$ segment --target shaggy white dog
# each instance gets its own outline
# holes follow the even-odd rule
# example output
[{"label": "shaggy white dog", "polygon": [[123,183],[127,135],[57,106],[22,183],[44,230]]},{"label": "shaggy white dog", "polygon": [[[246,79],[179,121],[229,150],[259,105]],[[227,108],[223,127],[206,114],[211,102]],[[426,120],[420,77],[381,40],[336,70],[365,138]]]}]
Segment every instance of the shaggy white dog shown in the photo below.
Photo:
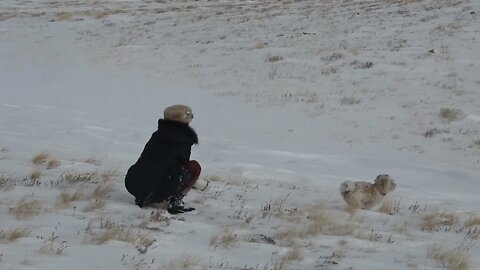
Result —
[{"label": "shaggy white dog", "polygon": [[354,208],[366,209],[370,209],[374,206],[381,202],[384,196],[395,189],[396,185],[393,179],[387,174],[383,174],[377,176],[373,184],[371,183],[360,181],[356,182],[350,181],[346,181],[341,184],[340,189],[340,193],[346,203],[350,206]]}]

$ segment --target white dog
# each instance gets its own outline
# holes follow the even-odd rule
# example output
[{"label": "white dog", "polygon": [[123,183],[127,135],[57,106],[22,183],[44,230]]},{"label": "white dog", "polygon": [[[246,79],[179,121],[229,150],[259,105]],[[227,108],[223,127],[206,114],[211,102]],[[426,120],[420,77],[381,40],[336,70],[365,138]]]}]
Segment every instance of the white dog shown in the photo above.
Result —
[{"label": "white dog", "polygon": [[397,187],[393,179],[387,174],[383,174],[377,176],[373,184],[371,183],[360,181],[356,182],[350,181],[346,181],[341,184],[340,189],[340,193],[346,203],[350,206],[354,208],[366,209],[370,209],[374,206],[381,202],[381,201],[386,194],[392,191]]}]

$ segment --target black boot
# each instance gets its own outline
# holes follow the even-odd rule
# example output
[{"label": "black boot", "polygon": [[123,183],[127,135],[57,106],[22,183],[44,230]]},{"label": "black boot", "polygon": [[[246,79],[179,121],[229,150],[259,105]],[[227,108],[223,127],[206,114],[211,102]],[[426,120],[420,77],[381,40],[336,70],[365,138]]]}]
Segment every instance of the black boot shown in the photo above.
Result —
[{"label": "black boot", "polygon": [[176,214],[188,212],[195,210],[195,208],[191,207],[184,207],[184,203],[182,199],[183,199],[184,195],[180,194],[176,194],[178,195],[171,196],[169,200],[169,207],[168,205],[167,211],[171,214]]}]

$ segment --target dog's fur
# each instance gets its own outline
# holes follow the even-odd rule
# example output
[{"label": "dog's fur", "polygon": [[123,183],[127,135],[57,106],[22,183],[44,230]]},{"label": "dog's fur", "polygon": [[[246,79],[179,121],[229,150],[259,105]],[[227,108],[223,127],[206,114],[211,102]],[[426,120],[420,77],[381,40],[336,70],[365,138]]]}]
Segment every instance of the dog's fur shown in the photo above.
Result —
[{"label": "dog's fur", "polygon": [[373,184],[371,183],[360,181],[356,182],[350,181],[346,181],[341,184],[340,189],[340,193],[344,200],[350,207],[355,208],[366,209],[370,209],[374,206],[380,203],[384,196],[396,188],[396,184],[394,180],[387,174],[383,174],[377,176]]}]

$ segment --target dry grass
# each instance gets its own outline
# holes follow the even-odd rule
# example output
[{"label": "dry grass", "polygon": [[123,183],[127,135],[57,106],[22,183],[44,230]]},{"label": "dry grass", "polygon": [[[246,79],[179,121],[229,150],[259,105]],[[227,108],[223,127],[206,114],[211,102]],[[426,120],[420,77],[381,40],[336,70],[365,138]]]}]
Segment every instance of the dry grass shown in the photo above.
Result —
[{"label": "dry grass", "polygon": [[270,63],[277,62],[283,60],[283,57],[279,55],[272,55],[268,54],[265,59],[265,62],[272,62]]},{"label": "dry grass", "polygon": [[293,243],[296,238],[302,239],[319,235],[319,234],[340,236],[349,235],[353,235],[355,231],[358,227],[358,223],[363,222],[363,219],[355,220],[351,218],[347,219],[339,219],[330,214],[324,209],[314,209],[309,211],[306,220],[298,221],[294,223],[301,224],[282,231],[276,234],[276,238],[291,243]]},{"label": "dry grass", "polygon": [[459,249],[448,250],[444,249],[441,245],[434,245],[429,247],[427,251],[427,257],[433,259],[442,267],[452,270],[465,270],[469,269],[469,265],[470,257],[467,250]]},{"label": "dry grass", "polygon": [[326,211],[322,209],[318,209],[318,210],[311,212],[308,217],[309,223],[305,232],[306,236],[313,235],[323,234],[340,236],[343,235],[351,235],[358,226],[345,220],[337,220]]},{"label": "dry grass", "polygon": [[1,230],[0,231],[0,243],[5,243],[12,242],[20,238],[29,236],[31,232],[31,231],[25,228],[11,228],[13,229]]},{"label": "dry grass", "polygon": [[458,109],[450,108],[441,108],[439,114],[440,117],[445,120],[449,122],[455,121],[463,119],[464,115],[462,111]]},{"label": "dry grass", "polygon": [[[131,229],[109,219],[100,218],[96,218],[89,221],[85,231],[89,233],[91,237],[88,241],[93,244],[100,245],[112,240],[120,241],[129,243],[134,244],[138,252],[142,254],[146,253],[149,247],[154,243],[155,239],[150,238],[147,234],[142,233],[140,229],[136,230]],[[95,222],[99,221],[98,225],[98,229],[93,228]]]},{"label": "dry grass", "polygon": [[74,173],[73,173],[66,173],[62,174],[59,178],[59,182],[65,182],[70,184],[83,183],[88,183],[97,182],[97,172]]},{"label": "dry grass", "polygon": [[191,256],[183,256],[170,262],[166,267],[161,269],[170,270],[194,270],[205,269],[199,265],[199,259],[196,258]]},{"label": "dry grass", "polygon": [[70,205],[71,202],[77,201],[85,199],[85,195],[84,194],[83,189],[79,189],[73,193],[68,192],[66,191],[62,191],[57,197],[56,202],[56,206],[62,207],[66,207]]},{"label": "dry grass", "polygon": [[300,261],[303,259],[302,252],[301,248],[297,245],[294,245],[293,247],[289,249],[285,256],[286,261],[290,262],[291,261]]},{"label": "dry grass", "polygon": [[286,258],[284,257],[282,257],[279,261],[274,263],[272,270],[283,270],[287,269],[286,266],[287,268],[287,263],[288,263]]},{"label": "dry grass", "polygon": [[392,239],[392,235],[390,234],[391,235],[387,238],[384,237],[384,232],[378,231],[373,228],[372,227],[369,231],[365,230],[365,231],[358,232],[355,236],[356,239],[360,239],[376,242],[384,241],[388,243],[392,243],[394,242]]},{"label": "dry grass", "polygon": [[374,64],[373,63],[369,61],[361,62],[357,60],[355,60],[349,64],[356,69],[367,69],[373,67]]},{"label": "dry grass", "polygon": [[422,217],[421,228],[424,231],[430,232],[437,231],[443,228],[446,228],[451,227],[459,223],[459,218],[456,214],[452,213],[441,212],[437,212],[435,213],[427,214]]},{"label": "dry grass", "polygon": [[233,230],[232,228],[228,227],[226,227],[222,233],[218,235],[212,237],[210,241],[210,246],[216,246],[214,247],[221,246],[227,248],[232,246],[236,244],[239,240],[237,235]]},{"label": "dry grass", "polygon": [[296,245],[295,245],[291,248],[290,248],[284,256],[280,257],[278,261],[274,262],[272,270],[277,270],[294,269],[288,267],[289,263],[293,261],[301,261],[303,258],[300,247]]},{"label": "dry grass", "polygon": [[98,233],[91,233],[92,237],[90,240],[93,243],[97,245],[101,245],[106,243],[112,240],[120,241],[130,243],[135,245],[137,249],[141,254],[146,253],[149,247],[154,243],[155,239],[148,237],[148,235],[144,234],[139,230],[137,231],[121,226],[111,226]]},{"label": "dry grass", "polygon": [[255,44],[254,48],[258,50],[267,47],[268,44],[264,42],[259,42]]},{"label": "dry grass", "polygon": [[94,190],[90,196],[90,198],[101,199],[103,199],[107,197],[109,193],[113,191],[113,186],[109,185],[98,185]]},{"label": "dry grass", "polygon": [[32,163],[38,165],[46,163],[50,158],[50,154],[49,154],[45,152],[42,152],[37,154],[31,159]]},{"label": "dry grass", "polygon": [[343,105],[353,105],[358,104],[362,101],[360,99],[352,96],[350,97],[342,97],[339,101],[340,104]]},{"label": "dry grass", "polygon": [[103,9],[101,10],[94,10],[72,11],[63,11],[55,13],[55,20],[60,21],[71,21],[77,19],[75,18],[87,17],[91,17],[96,19],[100,19],[108,16],[121,13],[125,13],[126,11],[122,9]]},{"label": "dry grass", "polygon": [[321,57],[322,60],[327,61],[335,61],[343,58],[345,56],[341,53],[337,52],[334,52],[332,53],[327,56],[325,56]]},{"label": "dry grass", "polygon": [[104,207],[105,203],[106,202],[102,199],[94,199],[96,200],[91,200],[84,208],[83,210],[86,212],[89,212]]},{"label": "dry grass", "polygon": [[476,148],[480,148],[480,139],[477,139],[473,141],[473,146],[478,147]]},{"label": "dry grass", "polygon": [[61,207],[68,207],[71,202],[90,199],[90,202],[84,207],[83,211],[92,211],[96,209],[102,208],[105,204],[105,199],[112,190],[113,192],[113,187],[110,185],[97,185],[91,193],[87,195],[82,187],[78,189],[73,193],[66,191],[62,191],[57,197],[56,206]]},{"label": "dry grass", "polygon": [[378,210],[378,212],[390,215],[394,215],[399,213],[400,211],[400,201],[392,201],[384,200]]},{"label": "dry grass", "polygon": [[150,215],[150,219],[148,219],[152,222],[159,223],[169,223],[170,219],[165,212],[166,211],[152,211]]},{"label": "dry grass", "polygon": [[464,226],[468,228],[470,228],[476,226],[480,226],[480,216],[478,215],[474,216],[470,216],[465,222]]},{"label": "dry grass", "polygon": [[101,165],[101,161],[92,157],[87,159],[83,162],[85,163],[97,166],[100,166]]},{"label": "dry grass", "polygon": [[74,13],[72,12],[68,12],[62,11],[64,12],[59,12],[55,14],[56,20],[59,21],[71,21],[74,17]]},{"label": "dry grass", "polygon": [[111,181],[118,178],[120,175],[120,174],[117,170],[109,169],[101,172],[99,176],[104,181]]},{"label": "dry grass", "polygon": [[39,169],[33,169],[29,176],[29,179],[33,180],[37,180],[41,177],[42,173],[43,172]]},{"label": "dry grass", "polygon": [[17,202],[14,207],[9,209],[10,213],[14,214],[16,218],[21,219],[27,219],[32,218],[40,214],[41,210],[42,210],[42,206],[41,202],[35,199],[33,199],[29,197],[24,197],[24,198]]},{"label": "dry grass", "polygon": [[31,162],[36,165],[41,165],[45,164],[47,168],[48,169],[52,169],[57,167],[61,164],[59,160],[49,153],[45,152],[41,152],[37,154],[31,159]]},{"label": "dry grass", "polygon": [[57,167],[61,164],[59,160],[55,159],[51,158],[53,159],[48,160],[47,163],[47,169],[52,169]]},{"label": "dry grass", "polygon": [[410,223],[408,221],[404,221],[404,223],[400,224],[398,224],[394,225],[393,229],[397,232],[401,234],[408,234],[410,229]]},{"label": "dry grass", "polygon": [[39,250],[39,253],[43,255],[58,256],[63,254],[63,252],[68,246],[66,241],[58,241],[59,237],[60,236],[56,234],[55,230],[50,236],[50,237],[43,242]]},{"label": "dry grass", "polygon": [[0,191],[1,189],[5,190],[9,190],[13,188],[16,184],[16,180],[13,175],[7,175],[1,174],[0,177]]},{"label": "dry grass", "polygon": [[272,216],[279,218],[286,219],[291,221],[296,220],[298,220],[299,217],[304,214],[304,213],[297,208],[285,208],[284,206],[289,194],[288,194],[284,198],[269,202],[264,205],[261,206],[262,218],[264,218],[268,217],[269,220]]}]

